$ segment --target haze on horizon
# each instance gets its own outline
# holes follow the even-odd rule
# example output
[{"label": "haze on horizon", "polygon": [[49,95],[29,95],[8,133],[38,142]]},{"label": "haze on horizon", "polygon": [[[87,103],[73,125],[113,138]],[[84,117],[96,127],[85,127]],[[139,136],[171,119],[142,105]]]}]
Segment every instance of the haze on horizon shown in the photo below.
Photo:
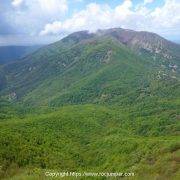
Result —
[{"label": "haze on horizon", "polygon": [[180,0],[104,0],[50,0],[1,0],[0,9],[0,45],[23,45],[46,44],[54,42],[71,33],[76,31],[87,30],[94,32],[98,29],[104,29],[118,27],[141,31],[148,31],[156,33],[170,40],[176,41],[180,40]]}]

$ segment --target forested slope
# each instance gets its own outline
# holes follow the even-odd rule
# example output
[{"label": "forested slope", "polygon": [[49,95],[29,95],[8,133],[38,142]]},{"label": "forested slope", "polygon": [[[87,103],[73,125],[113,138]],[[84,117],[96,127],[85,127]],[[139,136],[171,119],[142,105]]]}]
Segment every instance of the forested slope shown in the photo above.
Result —
[{"label": "forested slope", "polygon": [[0,67],[0,162],[1,166],[0,177],[6,179],[45,179],[44,174],[47,170],[77,172],[134,172],[135,176],[131,179],[180,179],[179,160],[180,146],[179,142],[180,114],[180,78],[179,74],[180,50],[179,45],[170,42],[153,33],[141,32],[120,29],[100,30],[96,34],[85,31],[73,33],[60,41],[44,47],[17,62],[6,64]]}]

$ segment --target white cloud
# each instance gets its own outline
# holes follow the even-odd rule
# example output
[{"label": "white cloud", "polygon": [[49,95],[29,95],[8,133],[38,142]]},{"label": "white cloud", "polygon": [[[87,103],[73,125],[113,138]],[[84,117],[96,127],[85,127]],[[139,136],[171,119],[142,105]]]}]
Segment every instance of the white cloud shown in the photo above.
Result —
[{"label": "white cloud", "polygon": [[41,31],[40,35],[44,35],[52,33],[52,34],[56,34],[60,31],[58,30],[61,29],[62,25],[62,23],[58,21],[56,21],[51,24],[46,24],[46,25],[43,31]]},{"label": "white cloud", "polygon": [[76,2],[83,2],[85,0],[73,0]]},{"label": "white cloud", "polygon": [[63,31],[70,32],[71,32],[83,29],[87,29],[91,31],[93,31],[99,28],[99,27],[104,28],[109,24],[110,24],[111,19],[108,18],[111,16],[111,15],[109,6],[105,5],[101,5],[101,6],[95,3],[90,3],[92,4],[87,5],[86,9],[74,14],[72,17],[72,18],[65,20],[64,22],[56,21],[50,24],[47,24],[44,29],[39,33],[42,35],[51,34],[55,32],[55,33],[59,33]]},{"label": "white cloud", "polygon": [[65,0],[35,0],[37,1],[36,5],[39,5],[40,9],[42,9],[42,10],[47,12],[48,13],[57,12],[62,13],[66,12],[68,8],[67,3],[67,1]]},{"label": "white cloud", "polygon": [[12,3],[12,4],[14,7],[18,7],[21,6],[22,2],[23,4],[23,0],[13,0]]},{"label": "white cloud", "polygon": [[128,17],[133,15],[134,14],[131,9],[132,7],[132,3],[130,0],[126,0],[121,4],[113,9],[110,8],[109,5],[105,4],[101,5],[96,3],[91,3],[86,6],[86,9],[80,11],[76,13],[70,18],[62,22],[61,21],[53,23],[48,23],[40,33],[40,35],[44,35],[49,34],[65,32],[71,32],[80,30],[87,29],[90,31],[95,31],[100,28],[108,28],[122,25],[123,21],[125,25],[125,23]]},{"label": "white cloud", "polygon": [[67,0],[19,0],[15,0],[11,3],[14,3],[14,6],[19,7],[23,2],[23,7],[21,8],[16,9],[18,8],[13,9],[9,12],[6,12],[6,19],[7,17],[9,23],[17,29],[17,31],[20,31],[20,33],[38,34],[42,27],[49,21],[55,21],[65,15],[65,14],[68,10],[68,4]]},{"label": "white cloud", "polygon": [[153,0],[144,0],[144,4],[147,5],[145,4],[149,4],[155,1]]},{"label": "white cloud", "polygon": [[128,17],[134,14],[131,10],[132,6],[132,2],[130,0],[126,0],[126,1],[113,9],[110,8],[109,5],[105,4],[101,4],[93,3],[88,4],[85,9],[80,11],[76,13],[70,18],[62,22],[60,21],[56,21],[52,23],[48,23],[40,33],[40,35],[45,35],[49,34],[65,32],[69,33],[75,31],[87,29],[90,31],[95,31],[100,28],[108,28],[122,25],[122,23],[120,22],[126,21],[127,17]]},{"label": "white cloud", "polygon": [[[105,4],[100,4],[92,3],[87,5],[85,9],[73,14],[72,17],[63,21],[55,21],[51,23],[48,23],[40,33],[40,35],[55,34],[59,34],[63,32],[69,33],[72,32],[86,29],[92,31],[99,29],[115,27],[120,27],[138,30],[143,30],[156,32],[162,35],[166,35],[174,33],[174,31],[178,31],[180,33],[180,0],[166,0],[163,6],[155,8],[156,9],[151,10],[142,5],[134,9],[133,5],[131,0],[126,0],[121,4],[112,9],[109,5]],[[146,3],[150,3],[150,0],[146,0]]]},{"label": "white cloud", "polygon": [[152,17],[154,21],[165,27],[173,27],[175,25],[180,25],[180,0],[179,2],[174,0],[166,0],[166,1],[165,5],[161,8],[156,8],[151,14]]}]

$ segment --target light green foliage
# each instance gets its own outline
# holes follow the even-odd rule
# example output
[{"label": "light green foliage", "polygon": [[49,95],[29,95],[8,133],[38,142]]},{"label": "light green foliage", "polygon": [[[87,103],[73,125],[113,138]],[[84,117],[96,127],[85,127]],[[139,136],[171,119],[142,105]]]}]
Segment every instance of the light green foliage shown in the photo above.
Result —
[{"label": "light green foliage", "polygon": [[105,171],[114,172],[127,172],[132,171],[136,173],[138,177],[145,176],[153,176],[172,177],[176,175],[178,166],[179,139],[177,137],[177,118],[173,112],[157,114],[152,115],[148,114],[140,115],[141,111],[134,112],[134,108],[128,110],[120,109],[116,107],[107,107],[95,105],[83,105],[79,106],[70,106],[59,108],[48,113],[40,115],[32,115],[31,113],[22,118],[10,118],[5,121],[1,121],[0,125],[1,129],[0,136],[0,160],[4,170],[0,176],[7,174],[11,175],[12,164],[18,168],[27,167],[31,168],[52,169],[83,172],[84,171],[101,172]]}]

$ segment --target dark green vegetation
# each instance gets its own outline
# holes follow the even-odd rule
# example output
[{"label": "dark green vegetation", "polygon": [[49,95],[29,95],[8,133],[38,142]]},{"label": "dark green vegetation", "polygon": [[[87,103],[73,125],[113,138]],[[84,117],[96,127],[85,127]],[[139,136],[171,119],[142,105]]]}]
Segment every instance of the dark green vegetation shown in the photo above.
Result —
[{"label": "dark green vegetation", "polygon": [[35,51],[39,48],[40,48],[40,45],[35,45],[37,46],[0,46],[0,64],[3,64],[12,62],[16,60],[19,60],[25,56],[26,56],[31,53]]},{"label": "dark green vegetation", "polygon": [[0,73],[0,93],[1,97],[0,108],[0,162],[1,166],[0,177],[7,179],[39,179],[44,178],[43,172],[50,168],[57,171],[96,172],[134,172],[136,176],[132,179],[179,179],[179,162],[180,146],[179,142],[180,114],[180,90],[179,86],[180,46],[164,39],[155,34],[144,32],[138,32],[120,29],[98,31],[95,35],[87,32],[80,32],[74,33],[58,42],[42,48],[34,53],[17,62],[1,66]]}]

